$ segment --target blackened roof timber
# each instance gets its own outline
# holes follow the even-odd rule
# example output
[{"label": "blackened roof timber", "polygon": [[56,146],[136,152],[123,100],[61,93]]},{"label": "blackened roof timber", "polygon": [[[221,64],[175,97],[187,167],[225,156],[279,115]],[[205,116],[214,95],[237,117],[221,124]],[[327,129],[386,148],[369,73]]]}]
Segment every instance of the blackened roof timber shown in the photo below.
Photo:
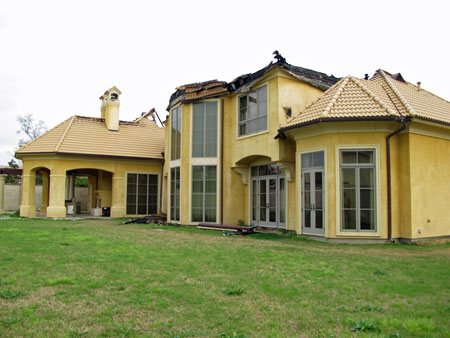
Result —
[{"label": "blackened roof timber", "polygon": [[213,80],[197,83],[189,84],[177,87],[176,91],[171,95],[169,103],[168,110],[173,106],[179,102],[186,103],[195,101],[209,97],[213,97],[222,95],[226,93],[230,93],[248,90],[251,85],[261,78],[272,69],[276,67],[280,67],[296,78],[324,91],[331,87],[341,79],[330,75],[305,68],[292,65],[286,62],[279,61],[277,62],[272,62],[267,66],[255,72],[242,75],[236,78],[232,81],[228,83],[223,81]]}]

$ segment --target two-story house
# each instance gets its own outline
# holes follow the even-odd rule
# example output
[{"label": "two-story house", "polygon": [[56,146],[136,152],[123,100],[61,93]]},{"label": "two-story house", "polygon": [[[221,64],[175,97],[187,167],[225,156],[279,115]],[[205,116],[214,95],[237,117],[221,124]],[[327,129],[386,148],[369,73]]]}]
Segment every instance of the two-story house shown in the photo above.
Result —
[{"label": "two-story house", "polygon": [[229,83],[215,80],[179,86],[170,98],[165,145],[166,153],[165,178],[169,221],[184,224],[196,224],[205,222],[225,224],[236,224],[240,220],[247,224],[295,230],[298,223],[296,211],[295,160],[295,142],[277,138],[279,127],[292,116],[302,111],[340,79],[311,70],[293,66],[281,60],[253,73],[242,75]]},{"label": "two-story house", "polygon": [[179,86],[170,99],[165,141],[166,157],[164,172],[168,218],[170,222],[195,225],[201,223],[230,224],[244,223],[265,227],[293,230],[300,234],[346,242],[365,241],[412,240],[450,236],[450,123],[450,103],[417,86],[405,81],[402,76],[378,70],[372,78],[360,79],[350,76],[341,79],[318,72],[290,65],[278,54],[278,61],[254,73],[242,75],[229,83],[215,80]]},{"label": "two-story house", "polygon": [[370,78],[361,79],[351,76],[340,79],[333,76],[288,64],[282,56],[276,54],[277,61],[253,73],[242,75],[230,82],[215,80],[178,86],[170,98],[165,128],[159,128],[150,112],[130,122],[119,121],[120,92],[115,86],[102,95],[101,118],[73,116],[16,152],[23,161],[21,216],[32,217],[36,215],[34,196],[36,173],[43,176],[43,196],[39,212],[49,217],[65,217],[74,197],[74,181],[76,176],[87,176],[89,180],[88,210],[96,212],[103,207],[109,208],[112,217],[146,215],[165,210],[169,222],[190,225],[205,223],[235,225],[239,223],[291,230],[299,234],[335,241],[364,241],[412,240],[450,236],[450,102],[404,80],[403,76],[379,70]]}]

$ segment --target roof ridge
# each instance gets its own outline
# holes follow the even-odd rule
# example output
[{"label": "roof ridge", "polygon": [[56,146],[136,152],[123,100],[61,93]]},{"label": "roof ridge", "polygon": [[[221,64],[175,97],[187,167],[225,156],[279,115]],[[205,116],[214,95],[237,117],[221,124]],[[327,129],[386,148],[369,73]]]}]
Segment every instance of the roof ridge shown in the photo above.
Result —
[{"label": "roof ridge", "polygon": [[428,90],[421,87],[418,89],[419,87],[416,85],[410,82],[405,80],[405,84],[410,85],[414,87],[420,92],[422,91],[427,93],[437,98],[446,102],[446,103],[450,103],[450,101]]},{"label": "roof ridge", "polygon": [[330,101],[325,109],[321,114],[321,116],[327,116],[331,109],[333,107],[341,93],[342,93],[343,89],[346,85],[348,82],[350,78],[349,75],[342,80],[342,82]]},{"label": "roof ridge", "polygon": [[63,121],[52,128],[29,142],[25,144],[14,152],[17,153],[23,150],[30,145],[41,138],[45,135],[47,134],[58,127],[62,125],[70,119],[72,117],[70,117],[65,120],[63,120]]},{"label": "roof ridge", "polygon": [[388,85],[393,91],[397,96],[402,104],[404,105],[408,112],[411,116],[416,116],[417,114],[414,109],[413,109],[409,103],[403,96],[398,89],[388,78],[383,69],[380,69],[379,72]]},{"label": "roof ridge", "polygon": [[369,89],[355,77],[354,76],[350,76],[351,80],[365,92],[377,103],[391,115],[397,115],[397,113],[389,107],[380,99]]},{"label": "roof ridge", "polygon": [[62,143],[62,142],[67,134],[68,131],[72,125],[72,124],[74,120],[77,116],[78,115],[73,115],[69,123],[64,132],[55,148],[55,152],[57,152],[59,149]]}]

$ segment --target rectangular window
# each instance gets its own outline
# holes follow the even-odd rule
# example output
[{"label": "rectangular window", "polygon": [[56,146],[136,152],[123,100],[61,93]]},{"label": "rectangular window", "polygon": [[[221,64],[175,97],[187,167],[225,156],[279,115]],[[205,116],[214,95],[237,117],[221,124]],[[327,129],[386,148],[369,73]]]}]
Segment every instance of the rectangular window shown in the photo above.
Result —
[{"label": "rectangular window", "polygon": [[170,215],[170,219],[174,221],[180,221],[180,168],[178,167],[176,168],[171,168],[170,173],[170,206],[171,210]]},{"label": "rectangular window", "polygon": [[239,136],[248,135],[261,131],[267,130],[267,86],[263,86],[245,95],[239,97],[239,119],[238,132]]},{"label": "rectangular window", "polygon": [[158,175],[146,174],[127,174],[127,214],[134,215],[144,215],[155,214],[157,213],[158,195]]},{"label": "rectangular window", "polygon": [[340,150],[340,157],[341,195],[341,229],[344,231],[376,231],[376,193],[375,170],[376,166],[375,161],[375,150]]},{"label": "rectangular window", "polygon": [[193,146],[192,151],[192,157],[217,157],[217,113],[218,107],[217,102],[205,102],[203,103],[197,103],[193,104],[193,138],[192,142]]},{"label": "rectangular window", "polygon": [[182,110],[181,106],[178,107],[172,110],[171,119],[171,160],[175,160],[180,159],[181,141],[181,122]]},{"label": "rectangular window", "polygon": [[216,166],[192,166],[192,197],[191,201],[192,205],[192,222],[216,222],[216,181]]}]

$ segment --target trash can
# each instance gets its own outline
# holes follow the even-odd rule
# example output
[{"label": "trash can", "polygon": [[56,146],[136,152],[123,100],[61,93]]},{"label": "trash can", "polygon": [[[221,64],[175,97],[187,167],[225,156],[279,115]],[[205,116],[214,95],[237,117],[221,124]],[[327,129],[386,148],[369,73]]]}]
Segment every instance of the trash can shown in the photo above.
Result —
[{"label": "trash can", "polygon": [[103,207],[102,210],[102,216],[105,217],[110,217],[110,207]]}]

